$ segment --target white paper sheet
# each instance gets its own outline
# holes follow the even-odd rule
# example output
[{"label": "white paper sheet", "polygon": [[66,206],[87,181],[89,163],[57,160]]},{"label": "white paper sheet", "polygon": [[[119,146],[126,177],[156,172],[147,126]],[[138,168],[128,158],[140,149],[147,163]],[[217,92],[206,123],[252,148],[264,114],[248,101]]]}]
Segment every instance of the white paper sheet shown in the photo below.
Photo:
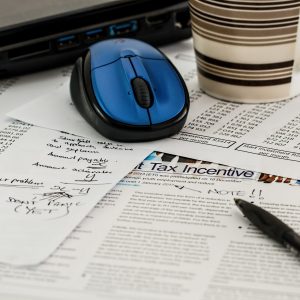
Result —
[{"label": "white paper sheet", "polygon": [[[63,131],[96,140],[109,141],[109,140],[105,138],[86,122],[78,112],[73,104],[69,94],[69,85],[67,82],[64,86],[48,94],[41,99],[34,100],[27,105],[26,106],[26,111],[28,108],[31,112],[31,116],[25,119],[31,120],[30,123],[41,127],[48,128],[60,131]],[[21,117],[16,117],[16,119],[24,121],[25,118]],[[17,111],[21,110],[23,106],[21,106]],[[41,110],[41,103],[43,107]]]},{"label": "white paper sheet", "polygon": [[51,70],[7,79],[0,80],[0,154],[10,147],[33,126],[16,121],[6,116],[6,113],[31,101],[35,98],[55,90],[68,80],[71,71],[71,67],[65,67]]},{"label": "white paper sheet", "polygon": [[9,111],[18,107],[44,94],[46,94],[56,89],[68,80],[71,71],[71,67],[64,67],[55,69],[27,75],[5,79],[0,80],[0,128],[4,125],[7,120],[7,116],[5,119],[5,114]]},{"label": "white paper sheet", "polygon": [[[19,175],[12,175],[0,176],[0,192],[1,196],[0,207],[0,262],[9,264],[22,266],[35,265],[40,263],[44,260],[59,246],[68,235],[77,225],[91,210],[101,196],[101,192],[91,184],[87,184],[84,186],[78,185],[76,181],[69,180],[69,182],[53,181],[53,184],[48,178],[45,183],[41,178],[35,179]],[[109,190],[110,186],[106,188]]]},{"label": "white paper sheet", "polygon": [[[111,142],[107,143],[98,141],[93,141],[64,133],[31,126],[27,124],[14,121],[6,128],[0,132],[1,141],[0,150],[0,175],[1,213],[0,228],[0,262],[18,265],[30,265],[39,263],[51,254],[102,197],[121,179],[149,154],[149,149],[137,148]],[[26,183],[38,181],[39,185],[28,184],[29,190]],[[56,210],[57,206],[62,208]]]},{"label": "white paper sheet", "polygon": [[273,183],[268,185],[256,182],[257,176],[241,180],[228,174],[222,177],[213,174],[206,176],[202,174],[182,171],[193,168],[210,170],[224,168],[217,165],[185,159],[176,160],[168,155],[154,153],[142,163],[107,195],[50,258],[37,267],[19,269],[10,266],[0,265],[0,300],[18,296],[24,299],[73,299],[182,300],[211,299],[248,300],[253,299],[266,300],[275,299],[294,300],[300,297],[299,285],[300,279],[299,260],[280,245],[265,236],[245,219],[234,205],[233,198],[238,196],[262,206],[271,211],[299,231],[300,229],[298,188],[282,183]]}]

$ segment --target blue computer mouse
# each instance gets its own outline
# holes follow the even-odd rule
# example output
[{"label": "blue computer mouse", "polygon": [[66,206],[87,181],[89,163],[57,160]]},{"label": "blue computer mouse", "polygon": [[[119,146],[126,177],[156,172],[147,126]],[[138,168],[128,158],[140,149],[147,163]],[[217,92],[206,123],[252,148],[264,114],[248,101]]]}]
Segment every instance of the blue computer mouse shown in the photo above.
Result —
[{"label": "blue computer mouse", "polygon": [[104,136],[112,140],[128,142],[148,141],[167,137],[177,132],[183,127],[186,120],[189,108],[189,95],[184,81],[179,73],[165,55],[155,48],[141,41],[130,39],[113,39],[100,42],[91,46],[85,55],[77,60],[72,73],[70,85],[71,97],[76,107],[83,117],[99,132]]}]

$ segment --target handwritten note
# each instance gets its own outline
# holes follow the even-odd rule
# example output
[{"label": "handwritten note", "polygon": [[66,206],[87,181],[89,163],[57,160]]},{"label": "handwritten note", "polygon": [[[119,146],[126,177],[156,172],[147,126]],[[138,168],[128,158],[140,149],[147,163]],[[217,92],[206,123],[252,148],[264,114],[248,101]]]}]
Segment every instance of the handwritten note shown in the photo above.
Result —
[{"label": "handwritten note", "polygon": [[[37,191],[30,195],[29,194],[29,198],[10,196],[7,198],[8,207],[11,207],[16,214],[31,216],[42,216],[40,217],[48,216],[50,219],[63,217],[68,215],[72,212],[73,208],[82,205],[80,199],[76,199],[77,196],[84,196],[88,195],[91,189],[90,187],[86,188],[79,188],[72,186],[67,187],[62,184],[60,185],[54,185],[50,187],[49,191]],[[40,186],[38,187],[32,187],[32,189],[39,189],[44,186]],[[74,202],[74,196],[76,200]]]},{"label": "handwritten note", "polygon": [[19,177],[8,177],[0,177],[0,192],[1,196],[0,205],[0,262],[9,263],[15,265],[34,265],[39,263],[49,256],[60,244],[65,238],[93,207],[96,202],[105,194],[104,190],[100,190],[93,186],[86,186],[82,187],[71,181],[67,183],[57,182],[49,183],[39,179]]},{"label": "handwritten note", "polygon": [[0,238],[0,261],[16,265],[33,265],[41,262],[49,256],[81,221],[107,192],[149,154],[149,149],[107,141],[91,140],[66,133],[36,127],[17,121],[12,121],[0,134],[3,143],[0,147]]},{"label": "handwritten note", "polygon": [[[151,150],[138,145],[129,144],[125,145],[110,141],[102,141],[92,140],[65,133],[36,127],[32,127],[29,132],[15,141],[13,146],[6,150],[0,157],[2,170],[14,170],[16,173],[35,177],[38,173],[42,176],[57,176],[64,181],[71,177],[76,183],[90,183],[99,184],[116,182],[116,175],[119,181],[123,177],[149,154]],[[12,127],[9,132],[13,135],[14,129],[20,131],[18,127]],[[122,158],[126,156],[126,160]]]}]

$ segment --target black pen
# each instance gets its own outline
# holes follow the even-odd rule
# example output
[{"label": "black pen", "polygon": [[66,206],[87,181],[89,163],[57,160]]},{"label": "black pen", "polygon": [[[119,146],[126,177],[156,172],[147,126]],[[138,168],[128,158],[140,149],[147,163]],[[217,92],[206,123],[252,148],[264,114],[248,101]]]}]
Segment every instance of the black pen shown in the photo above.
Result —
[{"label": "black pen", "polygon": [[276,217],[267,211],[259,207],[244,200],[240,199],[234,199],[235,203],[244,215],[256,226],[260,229],[271,238],[275,240],[280,243],[293,252],[299,254],[300,250],[300,236],[291,228]]}]

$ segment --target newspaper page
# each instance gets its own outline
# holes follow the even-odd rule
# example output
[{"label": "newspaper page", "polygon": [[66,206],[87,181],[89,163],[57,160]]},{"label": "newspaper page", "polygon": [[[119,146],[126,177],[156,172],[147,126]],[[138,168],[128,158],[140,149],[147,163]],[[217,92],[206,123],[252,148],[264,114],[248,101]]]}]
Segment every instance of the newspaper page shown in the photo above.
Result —
[{"label": "newspaper page", "polygon": [[0,265],[0,299],[15,299],[18,295],[23,299],[123,299],[137,300],[226,299],[232,300],[245,299],[299,299],[300,295],[299,285],[300,279],[299,259],[280,245],[265,236],[244,218],[234,204],[233,197],[239,197],[251,201],[271,211],[299,232],[299,213],[298,186],[291,186],[292,180],[283,177],[268,184],[263,181],[264,175],[248,170],[235,169],[210,163],[154,152],[99,202],[96,207],[48,260],[38,266],[29,268],[17,268],[7,265]]}]

